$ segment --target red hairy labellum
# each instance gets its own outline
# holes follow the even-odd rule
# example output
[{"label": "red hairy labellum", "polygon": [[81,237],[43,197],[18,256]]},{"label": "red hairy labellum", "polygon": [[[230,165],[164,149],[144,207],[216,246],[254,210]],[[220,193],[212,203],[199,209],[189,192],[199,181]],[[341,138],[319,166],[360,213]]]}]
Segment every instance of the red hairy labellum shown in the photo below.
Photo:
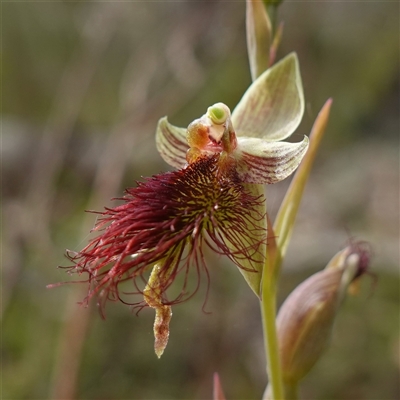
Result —
[{"label": "red hairy labellum", "polygon": [[[238,177],[234,162],[222,162],[219,155],[204,157],[180,170],[157,175],[138,183],[136,188],[127,189],[121,205],[98,212],[101,216],[94,230],[100,233],[79,253],[68,253],[68,257],[76,264],[70,268],[71,272],[88,273],[89,291],[87,299],[99,294],[101,306],[105,300],[121,300],[119,289],[120,283],[128,281],[132,282],[136,293],[143,293],[144,273],[156,264],[159,266],[162,286],[156,289],[161,293],[162,303],[168,305],[183,301],[192,296],[199,287],[201,273],[204,272],[208,282],[208,274],[202,250],[204,244],[219,254],[224,254],[241,268],[241,260],[252,260],[265,236],[265,232],[260,222],[264,217],[258,210],[262,200],[246,192]],[[182,289],[179,295],[169,299],[166,291],[180,272],[184,276]],[[197,286],[190,291],[187,285],[189,268],[194,268],[198,277]],[[143,302],[134,304],[147,305]]]}]

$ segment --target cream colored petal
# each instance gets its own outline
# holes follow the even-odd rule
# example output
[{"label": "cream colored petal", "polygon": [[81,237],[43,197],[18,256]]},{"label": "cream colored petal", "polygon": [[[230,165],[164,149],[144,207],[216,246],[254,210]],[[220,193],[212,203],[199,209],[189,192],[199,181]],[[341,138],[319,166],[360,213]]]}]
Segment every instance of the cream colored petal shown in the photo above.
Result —
[{"label": "cream colored petal", "polygon": [[238,172],[240,177],[243,182],[262,184],[270,184],[279,182],[289,176],[298,166],[307,150],[309,141],[307,137],[304,137],[303,141],[298,143],[276,142],[269,142],[262,139],[254,138],[248,138],[238,137],[238,146],[235,152],[235,157],[238,161]]},{"label": "cream colored petal", "polygon": [[304,110],[304,98],[301,78],[297,56],[295,53],[291,53],[279,62],[262,74],[248,89],[233,112],[232,117],[233,125],[239,136],[243,133],[250,132],[256,137],[271,141],[277,141],[282,140],[290,136],[298,126],[301,121]]},{"label": "cream colored petal", "polygon": [[156,143],[157,149],[164,160],[170,165],[176,168],[183,168],[186,164],[186,153],[189,148],[186,138],[186,129],[174,126],[168,122],[167,117],[164,117],[159,120],[156,132]]}]

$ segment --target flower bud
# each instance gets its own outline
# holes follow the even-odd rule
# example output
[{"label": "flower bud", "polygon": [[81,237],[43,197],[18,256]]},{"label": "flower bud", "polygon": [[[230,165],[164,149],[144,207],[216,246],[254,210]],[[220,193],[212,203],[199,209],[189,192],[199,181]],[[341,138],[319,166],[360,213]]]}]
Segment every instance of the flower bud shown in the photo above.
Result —
[{"label": "flower bud", "polygon": [[289,386],[295,384],[305,376],[319,359],[329,343],[333,326],[339,307],[342,302],[351,283],[367,271],[370,257],[369,247],[360,242],[352,244],[334,256],[325,269],[313,275],[303,282],[291,293],[282,306],[277,317],[277,328],[281,359],[281,364],[284,383]]}]

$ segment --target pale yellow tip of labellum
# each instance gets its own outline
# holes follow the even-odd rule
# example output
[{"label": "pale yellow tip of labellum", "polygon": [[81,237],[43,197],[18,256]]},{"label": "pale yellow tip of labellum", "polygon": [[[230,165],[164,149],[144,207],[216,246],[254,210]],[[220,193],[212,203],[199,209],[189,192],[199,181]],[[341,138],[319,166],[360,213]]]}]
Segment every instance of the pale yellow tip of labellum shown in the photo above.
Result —
[{"label": "pale yellow tip of labellum", "polygon": [[154,346],[155,352],[159,359],[161,357],[167,345],[169,337],[169,325],[172,315],[171,306],[163,304],[162,297],[163,285],[170,275],[166,274],[162,274],[162,265],[156,264],[153,268],[146,286],[143,292],[145,302],[152,308],[155,310],[155,319],[153,328],[155,340]]},{"label": "pale yellow tip of labellum", "polygon": [[169,337],[169,325],[172,315],[172,311],[170,306],[161,306],[156,309],[156,314],[154,324],[154,330],[155,342],[154,346],[155,352],[158,358],[161,357],[167,345]]}]

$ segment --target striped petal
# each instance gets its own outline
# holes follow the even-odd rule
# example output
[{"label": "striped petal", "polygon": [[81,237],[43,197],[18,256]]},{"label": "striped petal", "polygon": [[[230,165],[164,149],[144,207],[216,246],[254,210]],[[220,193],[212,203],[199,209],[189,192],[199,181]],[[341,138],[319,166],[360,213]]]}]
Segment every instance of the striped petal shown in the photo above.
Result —
[{"label": "striped petal", "polygon": [[156,132],[156,143],[157,149],[164,160],[170,165],[178,169],[182,168],[187,164],[186,159],[186,153],[189,148],[186,137],[186,129],[174,126],[168,122],[167,117],[164,117],[159,120]]},{"label": "striped petal", "polygon": [[291,135],[298,126],[301,121],[304,110],[304,98],[302,84],[297,56],[295,53],[291,53],[272,67],[267,70],[258,78],[253,83],[246,92],[232,114],[232,119],[233,125],[239,136],[250,136],[251,131],[252,137],[256,137],[271,141],[278,141],[283,140]]},{"label": "striped petal", "polygon": [[240,179],[244,182],[262,184],[269,184],[276,183],[284,179],[294,172],[300,163],[307,150],[309,142],[308,137],[304,137],[303,141],[298,143],[276,142],[270,142],[257,138],[250,138],[238,137],[238,146],[235,152],[235,157],[238,161],[238,171]]}]

